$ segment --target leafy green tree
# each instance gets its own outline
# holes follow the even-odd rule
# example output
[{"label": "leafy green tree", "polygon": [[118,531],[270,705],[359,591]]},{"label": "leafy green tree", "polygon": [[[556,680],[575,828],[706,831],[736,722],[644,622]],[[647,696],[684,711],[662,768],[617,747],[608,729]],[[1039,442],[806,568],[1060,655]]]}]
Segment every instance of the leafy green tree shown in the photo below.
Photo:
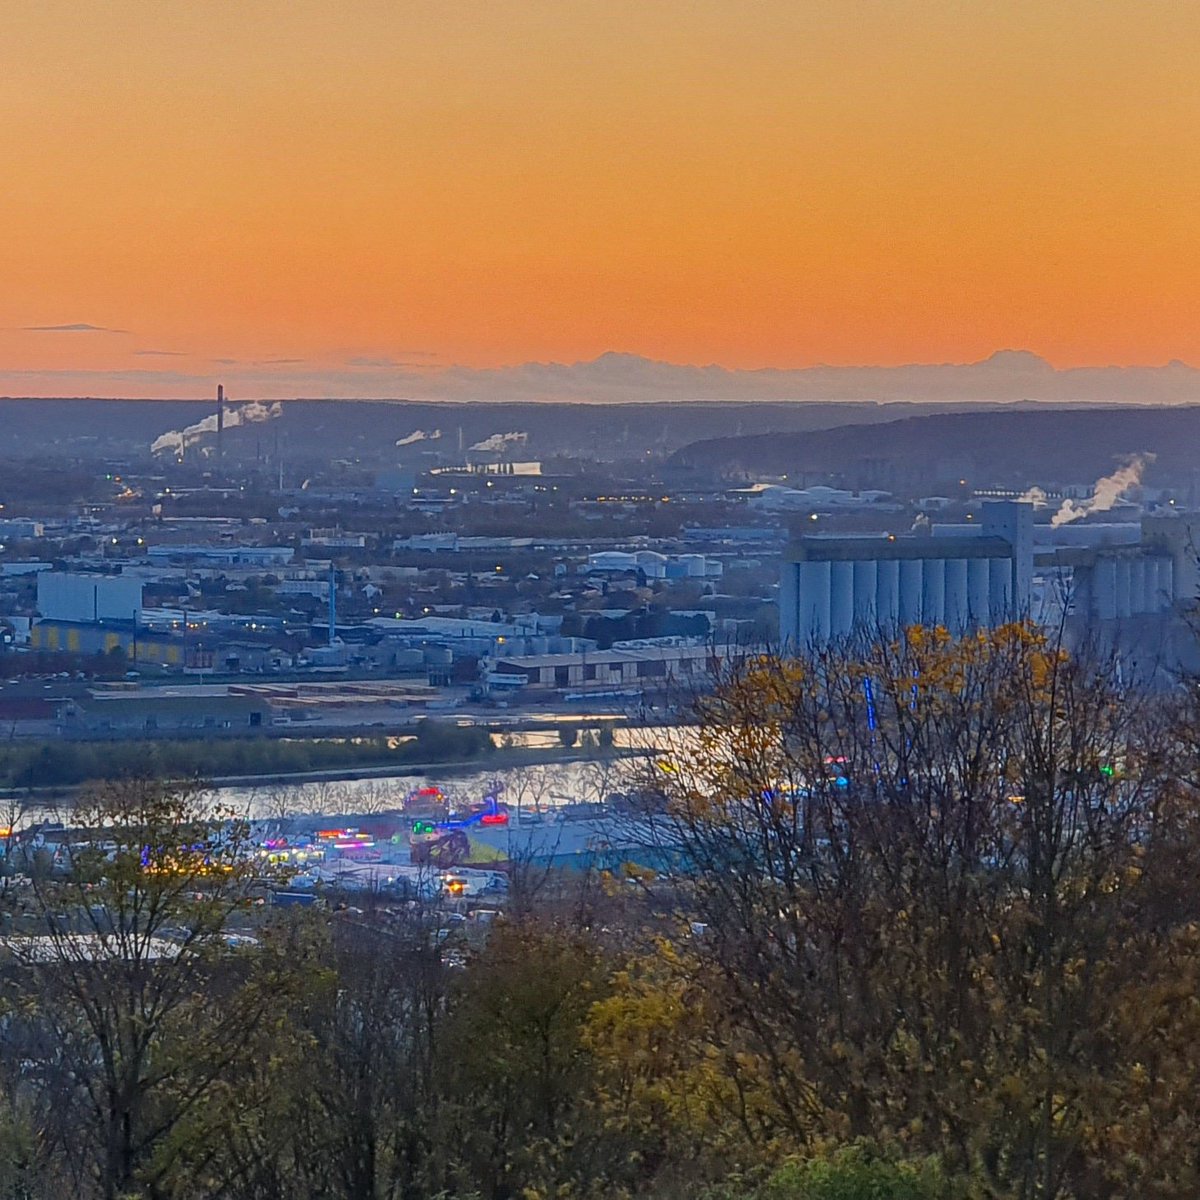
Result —
[{"label": "leafy green tree", "polygon": [[529,922],[500,925],[465,973],[441,1036],[441,1136],[449,1169],[445,1184],[452,1193],[477,1191],[484,1200],[515,1200],[526,1195],[551,1195],[574,1186],[578,1194],[591,1179],[603,1179],[595,1169],[598,1131],[584,1108],[592,1086],[592,1060],[583,1041],[584,1022],[591,1005],[602,996],[606,978],[603,961],[594,944],[574,932]]},{"label": "leafy green tree", "polygon": [[754,1200],[944,1200],[948,1193],[941,1175],[931,1163],[896,1163],[874,1156],[859,1146],[852,1146],[827,1157],[786,1164],[775,1171],[755,1193]]}]

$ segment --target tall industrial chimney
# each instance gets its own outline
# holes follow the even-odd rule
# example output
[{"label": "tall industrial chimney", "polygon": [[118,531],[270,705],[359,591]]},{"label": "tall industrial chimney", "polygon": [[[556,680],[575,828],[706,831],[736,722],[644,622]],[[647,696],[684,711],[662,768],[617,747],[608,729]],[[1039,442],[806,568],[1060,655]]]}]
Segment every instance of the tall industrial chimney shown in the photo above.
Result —
[{"label": "tall industrial chimney", "polygon": [[217,392],[217,454],[219,460],[223,455],[223,444],[224,410],[225,397],[223,385],[218,385]]},{"label": "tall industrial chimney", "polygon": [[336,579],[334,563],[331,557],[329,569],[328,594],[328,643],[331,647],[335,644],[337,615],[336,608]]}]

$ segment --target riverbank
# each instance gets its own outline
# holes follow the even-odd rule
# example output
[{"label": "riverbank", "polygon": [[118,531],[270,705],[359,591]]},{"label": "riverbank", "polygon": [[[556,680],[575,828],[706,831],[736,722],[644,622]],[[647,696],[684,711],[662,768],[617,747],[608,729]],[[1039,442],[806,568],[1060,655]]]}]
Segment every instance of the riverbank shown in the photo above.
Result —
[{"label": "riverbank", "polygon": [[[484,756],[337,767],[284,772],[257,772],[222,775],[203,775],[204,782],[214,788],[241,788],[264,789],[316,783],[350,783],[364,780],[420,777],[439,774],[447,776],[494,772],[505,772],[533,766],[567,766],[599,760],[612,763],[648,755],[649,750],[624,748],[597,750],[554,748],[499,748]],[[0,788],[0,801],[8,802],[70,800],[86,788],[112,776],[96,776],[69,784]]]}]

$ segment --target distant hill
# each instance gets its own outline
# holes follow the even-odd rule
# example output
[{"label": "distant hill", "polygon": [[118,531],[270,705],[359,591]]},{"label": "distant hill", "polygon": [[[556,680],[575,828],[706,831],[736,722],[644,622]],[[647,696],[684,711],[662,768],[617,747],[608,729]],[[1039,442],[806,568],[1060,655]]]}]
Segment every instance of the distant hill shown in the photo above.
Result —
[{"label": "distant hill", "polygon": [[797,433],[779,433],[701,440],[678,451],[672,458],[674,464],[738,474],[828,477],[849,486],[933,487],[965,478],[975,485],[1024,487],[1031,483],[1086,483],[1094,480],[1137,452],[1157,455],[1146,481],[1187,481],[1200,466],[1200,406],[1175,407],[1073,408],[1029,408],[921,415],[866,427],[848,426]]},{"label": "distant hill", "polygon": [[[430,454],[452,461],[459,459],[460,435],[463,449],[510,432],[527,434],[526,444],[514,457],[545,457],[561,454],[627,460],[668,453],[700,437],[780,431],[808,431],[852,423],[869,424],[936,410],[931,404],[740,402],[685,402],[611,405],[543,402],[357,401],[289,400],[260,409],[260,420],[225,429],[225,452],[234,458],[273,455],[276,442],[288,460],[350,458],[372,463],[408,461]],[[212,418],[216,406],[210,401],[0,399],[0,456],[148,457],[151,444],[163,435]],[[215,445],[215,432],[207,430],[197,443],[200,452]]]}]

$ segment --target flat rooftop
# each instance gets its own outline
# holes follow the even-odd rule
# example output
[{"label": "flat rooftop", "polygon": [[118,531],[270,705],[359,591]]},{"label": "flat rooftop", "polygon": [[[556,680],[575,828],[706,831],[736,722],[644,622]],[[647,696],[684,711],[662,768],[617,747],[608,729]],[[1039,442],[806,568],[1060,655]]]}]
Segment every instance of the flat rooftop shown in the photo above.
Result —
[{"label": "flat rooftop", "polygon": [[787,561],[844,561],[974,559],[1011,558],[1013,553],[1012,546],[1003,538],[982,535],[962,537],[905,536],[901,537],[838,537],[806,536],[791,543],[785,554]]}]

